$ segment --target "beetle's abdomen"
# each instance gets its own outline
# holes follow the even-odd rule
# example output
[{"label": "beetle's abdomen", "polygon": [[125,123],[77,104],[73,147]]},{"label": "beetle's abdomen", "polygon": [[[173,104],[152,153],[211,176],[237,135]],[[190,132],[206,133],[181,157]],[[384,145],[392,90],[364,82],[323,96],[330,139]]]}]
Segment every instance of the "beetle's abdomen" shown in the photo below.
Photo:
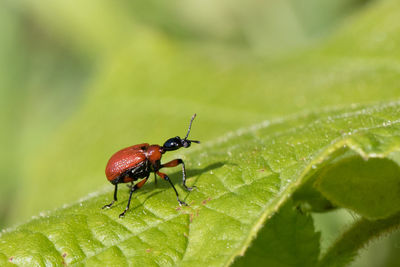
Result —
[{"label": "beetle's abdomen", "polygon": [[109,181],[113,181],[122,174],[138,165],[141,165],[142,162],[147,160],[144,152],[147,148],[149,144],[141,144],[137,145],[123,149],[115,153],[110,159],[107,164],[105,171],[106,176]]},{"label": "beetle's abdomen", "polygon": [[133,182],[139,179],[148,177],[151,171],[148,160],[145,160],[138,164],[134,167],[130,169],[129,169],[114,179],[109,181],[113,184]]}]

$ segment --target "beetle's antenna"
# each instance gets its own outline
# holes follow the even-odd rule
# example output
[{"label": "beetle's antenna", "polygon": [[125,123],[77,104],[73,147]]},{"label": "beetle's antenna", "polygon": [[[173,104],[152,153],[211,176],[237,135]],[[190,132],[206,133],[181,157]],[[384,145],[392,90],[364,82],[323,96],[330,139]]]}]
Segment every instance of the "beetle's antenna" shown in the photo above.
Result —
[{"label": "beetle's antenna", "polygon": [[191,130],[191,127],[192,123],[196,116],[196,112],[192,117],[190,123],[187,134],[186,135],[184,139],[185,141],[187,139],[189,134]]}]

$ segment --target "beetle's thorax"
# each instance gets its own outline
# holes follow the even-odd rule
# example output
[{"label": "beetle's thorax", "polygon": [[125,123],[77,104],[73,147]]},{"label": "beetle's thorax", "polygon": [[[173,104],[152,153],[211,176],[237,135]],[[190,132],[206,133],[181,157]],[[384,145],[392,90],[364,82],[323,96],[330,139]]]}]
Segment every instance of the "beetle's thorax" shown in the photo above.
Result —
[{"label": "beetle's thorax", "polygon": [[157,145],[150,145],[145,153],[146,157],[153,165],[157,163],[156,162],[160,160],[164,152],[161,146]]}]

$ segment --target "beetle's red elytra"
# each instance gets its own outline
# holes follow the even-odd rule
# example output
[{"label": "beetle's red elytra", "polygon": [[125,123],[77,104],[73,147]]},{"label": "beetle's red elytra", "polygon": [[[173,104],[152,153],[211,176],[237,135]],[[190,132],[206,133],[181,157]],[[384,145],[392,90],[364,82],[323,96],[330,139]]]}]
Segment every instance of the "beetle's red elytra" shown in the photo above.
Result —
[{"label": "beetle's red elytra", "polygon": [[177,191],[167,174],[160,172],[159,170],[166,167],[174,167],[180,164],[182,165],[183,187],[190,192],[194,187],[186,187],[186,176],[185,165],[182,159],[175,159],[162,165],[161,162],[162,155],[166,152],[176,150],[182,147],[186,148],[190,147],[192,142],[196,143],[200,143],[200,141],[192,140],[187,139],[191,130],[191,126],[196,114],[194,114],[191,119],[186,136],[182,139],[178,136],[168,139],[163,146],[157,145],[150,145],[146,143],[136,145],[125,148],[115,153],[109,160],[106,167],[105,172],[107,179],[115,186],[113,202],[102,207],[104,208],[110,208],[117,200],[118,184],[123,183],[135,182],[140,179],[143,179],[131,187],[130,194],[128,202],[124,212],[119,215],[119,217],[123,217],[129,208],[133,192],[141,188],[147,181],[151,172],[152,172],[170,183],[176,194],[179,205],[188,205],[179,199],[179,196]]}]

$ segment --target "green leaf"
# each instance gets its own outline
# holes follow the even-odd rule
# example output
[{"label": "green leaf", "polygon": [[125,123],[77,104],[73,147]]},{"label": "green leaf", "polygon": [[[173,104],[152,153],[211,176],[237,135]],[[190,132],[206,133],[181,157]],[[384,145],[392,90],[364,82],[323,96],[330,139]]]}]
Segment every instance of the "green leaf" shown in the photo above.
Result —
[{"label": "green leaf", "polygon": [[394,230],[400,228],[400,213],[399,213],[383,220],[370,221],[365,219],[361,219],[358,221],[339,238],[336,241],[323,256],[319,262],[319,266],[347,266],[354,258],[357,254],[357,251],[360,249],[372,239]]},{"label": "green leaf", "polygon": [[[10,259],[23,265],[30,263],[79,263],[94,264],[102,262],[112,262],[123,265],[127,262],[141,266],[145,264],[194,266],[229,265],[238,255],[243,255],[263,225],[270,226],[280,224],[292,227],[305,223],[305,231],[297,235],[291,230],[294,236],[298,236],[304,243],[307,238],[314,244],[302,251],[296,246],[297,252],[292,255],[277,253],[289,263],[296,262],[295,255],[311,253],[310,263],[314,263],[318,253],[316,243],[319,234],[314,232],[308,217],[298,217],[306,215],[292,215],[289,207],[281,209],[291,198],[293,194],[317,173],[333,163],[338,159],[337,163],[343,171],[352,173],[359,165],[347,166],[348,161],[340,159],[354,152],[363,157],[367,168],[375,165],[374,158],[386,158],[389,153],[400,150],[400,129],[399,118],[400,102],[390,102],[373,105],[322,111],[271,122],[267,121],[246,130],[241,130],[211,142],[200,145],[181,154],[187,165],[189,179],[188,184],[197,186],[197,190],[187,193],[179,185],[181,178],[180,170],[170,175],[184,201],[191,204],[187,207],[178,207],[173,191],[167,183],[160,181],[158,185],[148,184],[134,195],[129,211],[123,219],[117,218],[127,203],[128,189],[120,190],[118,203],[109,210],[99,209],[112,199],[112,189],[92,195],[76,204],[45,214],[2,235],[0,239],[0,251],[1,259]],[[287,236],[279,241],[278,252],[293,246],[291,238]],[[348,186],[354,186],[353,190],[364,190],[362,179],[356,179]],[[358,194],[369,203],[374,200],[380,201],[375,194]],[[385,163],[381,172],[390,174],[393,169]],[[356,207],[360,199],[348,199],[352,207]],[[395,227],[399,221],[389,221],[389,227]],[[273,233],[266,229],[260,236],[267,236]],[[381,217],[390,214],[394,209],[381,213]],[[387,183],[379,178],[375,177],[376,183]],[[334,177],[326,175],[324,179],[331,181]],[[363,236],[360,241],[369,240]],[[342,190],[345,196],[348,191]]]},{"label": "green leaf", "polygon": [[234,267],[245,266],[315,266],[318,261],[320,241],[320,236],[314,229],[312,217],[308,215],[302,214],[293,207],[290,200],[271,219],[267,221],[265,225],[259,232],[256,239],[246,253],[244,257],[239,258],[233,265]]},{"label": "green leaf", "polygon": [[[321,173],[316,182],[316,186],[323,194],[329,200],[338,206],[344,207],[355,210],[356,212],[369,219],[379,219],[386,218],[400,211],[400,206],[393,203],[400,203],[400,170],[399,165],[387,158],[380,158],[364,159],[358,155],[346,158],[334,163]],[[373,194],[373,198],[367,197]]]}]

